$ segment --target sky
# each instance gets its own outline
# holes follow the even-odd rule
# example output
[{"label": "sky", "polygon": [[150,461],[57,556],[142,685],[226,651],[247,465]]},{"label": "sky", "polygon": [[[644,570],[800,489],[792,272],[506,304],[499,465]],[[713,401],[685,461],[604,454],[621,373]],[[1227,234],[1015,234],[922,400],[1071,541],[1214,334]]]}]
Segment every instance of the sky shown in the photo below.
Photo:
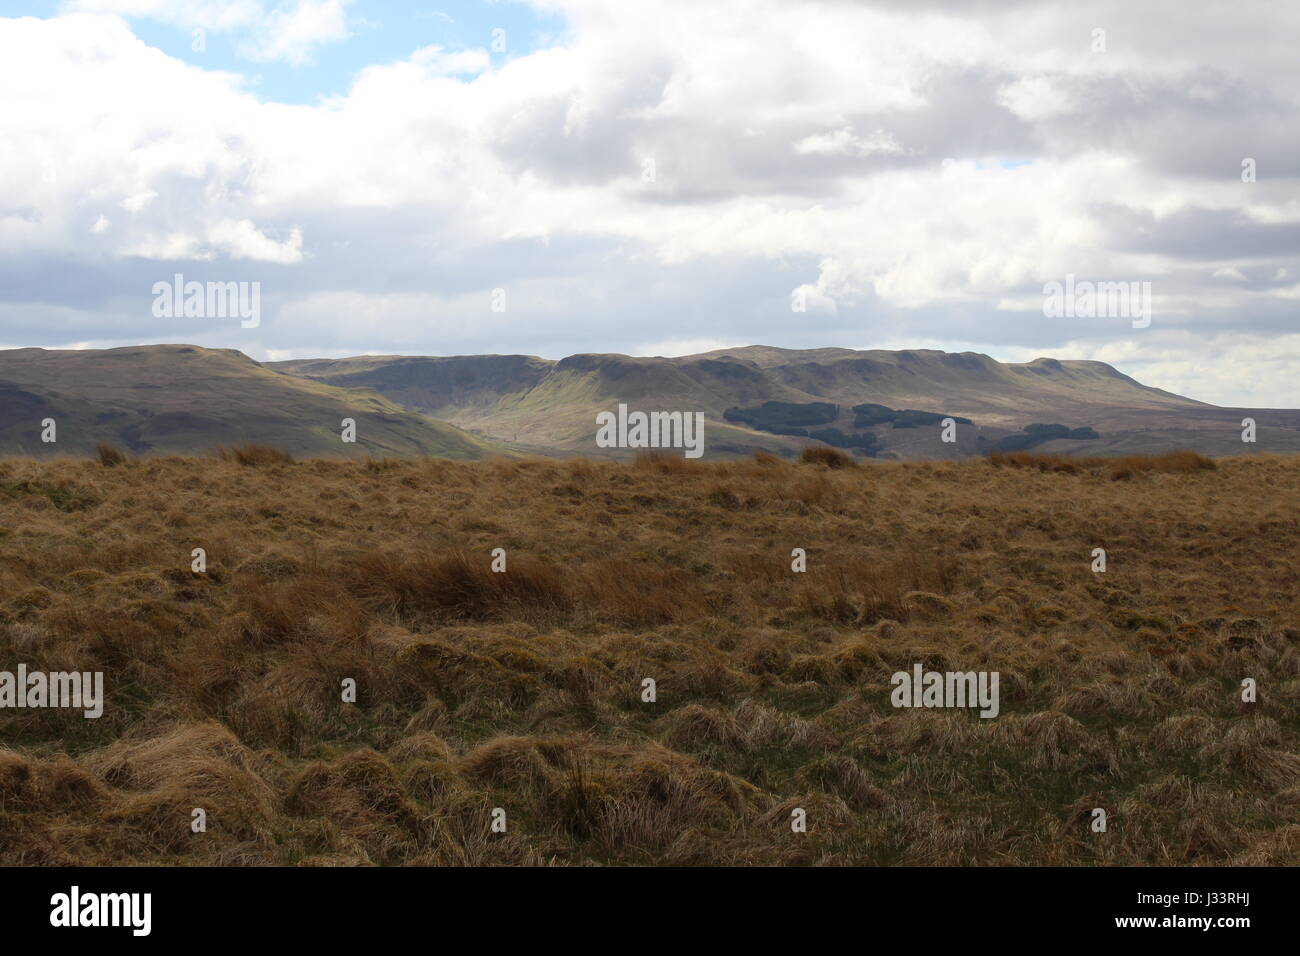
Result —
[{"label": "sky", "polygon": [[[1300,4],[1249,2],[942,2],[938,0],[497,0],[0,0],[0,347],[92,348],[167,342],[238,349],[259,360],[374,354],[528,353],[553,358],[584,351],[674,356],[734,345],[972,350],[1013,362],[1044,356],[1104,360],[1145,383],[1226,406],[1297,407],[1300,394]],[[1151,323],[1142,328],[1125,316],[1057,317],[1044,309],[1044,285],[1067,280],[1150,283]],[[180,273],[186,281],[259,283],[261,319],[156,316],[154,286]]]}]

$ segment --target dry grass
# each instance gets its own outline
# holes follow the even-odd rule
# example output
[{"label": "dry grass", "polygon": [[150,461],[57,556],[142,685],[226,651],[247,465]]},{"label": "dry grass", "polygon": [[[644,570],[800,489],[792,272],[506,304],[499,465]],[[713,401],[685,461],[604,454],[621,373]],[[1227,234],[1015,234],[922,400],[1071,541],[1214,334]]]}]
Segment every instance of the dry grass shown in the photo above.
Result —
[{"label": "dry grass", "polygon": [[1126,480],[1139,475],[1193,473],[1198,471],[1215,470],[1216,466],[1213,460],[1191,450],[1180,450],[1157,455],[1136,455],[1112,457],[1077,457],[1054,454],[1023,452],[994,452],[988,458],[994,467],[1032,468],[1042,472],[1053,472],[1070,474],[1103,473],[1113,480]]},{"label": "dry grass", "polygon": [[[223,461],[233,461],[243,466],[260,467],[292,463],[293,459],[287,452],[273,446],[251,443],[246,443],[228,448],[220,447],[216,448],[216,455]],[[367,464],[373,464],[369,459]]]},{"label": "dry grass", "polygon": [[101,465],[105,467],[115,467],[126,463],[128,459],[126,454],[111,444],[101,442],[96,445],[96,455]]},{"label": "dry grass", "polygon": [[[0,709],[0,862],[11,864],[133,863],[246,864],[1297,864],[1300,785],[1299,459],[1221,459],[1213,471],[1186,456],[1103,463],[1020,455],[960,463],[888,463],[845,469],[772,458],[711,464],[655,455],[627,464],[581,461],[301,461],[248,445],[206,460],[0,461],[0,654],[6,668],[103,670],[109,698],[99,721],[60,709]],[[919,662],[931,670],[999,670],[1001,716],[892,708],[890,674]],[[1088,830],[1094,806],[1111,812],[1106,835]],[[1258,681],[1259,703],[1240,702],[1242,678]],[[792,808],[808,810],[809,832],[790,832]],[[1092,548],[1108,550],[1108,572],[1091,573]],[[207,810],[208,832],[190,832],[192,808]],[[492,808],[507,810],[508,832],[491,832]],[[791,549],[806,549],[807,572],[791,571]],[[207,573],[190,570],[195,547],[207,550]],[[492,571],[492,549],[506,550],[507,571]],[[657,682],[656,702],[642,701],[644,678]],[[356,681],[356,703],[342,700],[343,681]]]},{"label": "dry grass", "polygon": [[852,468],[858,465],[851,455],[829,446],[810,446],[803,447],[799,456],[799,461],[806,464],[820,464],[832,469]]}]

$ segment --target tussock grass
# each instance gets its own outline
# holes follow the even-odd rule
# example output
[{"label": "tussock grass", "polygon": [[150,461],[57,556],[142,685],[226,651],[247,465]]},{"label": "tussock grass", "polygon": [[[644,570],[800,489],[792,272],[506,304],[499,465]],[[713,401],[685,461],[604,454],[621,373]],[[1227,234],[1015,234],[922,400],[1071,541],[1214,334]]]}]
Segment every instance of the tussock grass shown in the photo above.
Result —
[{"label": "tussock grass", "polygon": [[820,464],[832,469],[852,468],[858,465],[851,455],[829,446],[805,446],[800,453],[799,462],[806,464]]},{"label": "tussock grass", "polygon": [[1138,474],[1151,473],[1169,474],[1180,473],[1192,473],[1204,470],[1215,470],[1216,466],[1214,460],[1189,450],[1179,450],[1160,455],[1146,455],[1122,456],[1111,462],[1110,477],[1117,480],[1131,477]]},{"label": "tussock grass", "polygon": [[1026,468],[1046,472],[1073,474],[1102,474],[1113,480],[1125,480],[1142,474],[1169,474],[1192,473],[1217,468],[1213,460],[1191,450],[1180,450],[1157,455],[1135,455],[1112,457],[1077,457],[1055,454],[1024,452],[993,452],[988,459],[994,467]]},{"label": "tussock grass", "polygon": [[[0,461],[0,659],[39,670],[104,670],[108,702],[99,721],[58,709],[0,710],[0,862],[11,864],[183,863],[208,865],[859,864],[1293,864],[1300,860],[1300,576],[1300,461],[1262,455],[1204,466],[1195,456],[1094,460],[1011,454],[987,462],[883,463],[847,468],[768,457],[713,463],[650,455],[628,464],[588,461],[305,461],[248,445],[205,460]],[[890,676],[917,663],[930,670],[999,671],[1002,714],[892,708]],[[1095,806],[1112,814],[1105,837],[1087,829]],[[809,833],[790,833],[790,811],[807,810]],[[194,806],[208,810],[208,833],[189,830]],[[1108,550],[1107,573],[1090,572],[1092,548]],[[1243,677],[1259,683],[1258,703],[1239,700]],[[494,807],[507,810],[508,833],[490,832]],[[207,550],[207,572],[191,571],[192,548]],[[806,549],[807,571],[791,571],[791,549]],[[492,549],[506,549],[507,572],[492,571]]]},{"label": "tussock grass", "polygon": [[[290,464],[293,460],[289,454],[281,449],[264,444],[246,443],[241,445],[230,447],[218,447],[217,454],[222,461],[234,461],[241,465],[251,467],[262,467],[281,464]],[[367,459],[367,466],[372,462]]]},{"label": "tussock grass", "polygon": [[119,449],[109,443],[99,442],[96,447],[96,453],[98,461],[105,467],[115,467],[123,464],[128,460],[126,455]]},{"label": "tussock grass", "polygon": [[561,615],[572,606],[569,588],[560,570],[527,555],[516,555],[508,561],[506,572],[494,572],[480,555],[476,561],[461,549],[442,554],[423,551],[408,553],[380,551],[361,554],[347,570],[352,572],[351,587],[368,608],[385,615],[414,618],[477,620],[524,618],[535,620]]},{"label": "tussock grass", "polygon": [[633,462],[633,467],[639,471],[662,475],[700,475],[707,473],[708,467],[702,460],[685,458],[680,452],[675,453],[653,451],[638,453]]}]

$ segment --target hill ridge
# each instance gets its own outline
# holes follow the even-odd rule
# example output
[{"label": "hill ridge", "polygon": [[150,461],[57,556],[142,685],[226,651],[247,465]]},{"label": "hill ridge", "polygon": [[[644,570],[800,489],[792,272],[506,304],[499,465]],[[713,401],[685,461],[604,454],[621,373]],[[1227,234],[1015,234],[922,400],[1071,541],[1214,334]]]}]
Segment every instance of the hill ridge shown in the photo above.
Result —
[{"label": "hill ridge", "polygon": [[[803,350],[754,345],[669,357],[589,352],[552,359],[518,353],[453,356],[379,355],[259,362],[239,350],[172,343],[85,350],[29,348],[0,351],[0,455],[90,454],[101,440],[144,454],[206,453],[215,445],[253,442],[279,445],[297,456],[481,458],[492,455],[630,457],[633,450],[596,447],[596,415],[622,404],[645,410],[700,412],[707,422],[706,456],[746,455],[758,449],[787,455],[820,440],[884,458],[960,458],[1026,443],[1063,454],[1151,453],[1187,447],[1211,455],[1300,450],[1300,411],[1222,408],[1146,385],[1104,362],[1043,356],[1021,363],[1005,363],[979,352],[823,348]],[[943,443],[931,424],[945,416],[962,423],[955,443]],[[1242,447],[1242,417],[1256,418],[1260,444]],[[357,445],[340,442],[340,421],[347,416],[359,422]],[[60,438],[53,447],[40,442],[41,421],[56,419]]]}]

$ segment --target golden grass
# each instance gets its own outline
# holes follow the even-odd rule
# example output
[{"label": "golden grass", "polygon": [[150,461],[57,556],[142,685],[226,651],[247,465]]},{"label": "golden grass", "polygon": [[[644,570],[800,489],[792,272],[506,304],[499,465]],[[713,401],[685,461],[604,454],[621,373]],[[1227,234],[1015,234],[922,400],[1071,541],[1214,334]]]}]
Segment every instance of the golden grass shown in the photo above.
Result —
[{"label": "golden grass", "polygon": [[849,468],[856,467],[856,462],[851,455],[829,446],[821,445],[812,445],[803,447],[799,456],[799,462],[806,464],[821,464],[833,469]]},{"label": "golden grass", "polygon": [[96,447],[96,454],[100,464],[106,467],[115,467],[123,464],[128,460],[126,455],[119,449],[109,443],[99,442]]},{"label": "golden grass", "polygon": [[[1300,799],[1300,458],[1221,459],[1213,470],[1186,456],[1102,463],[1011,454],[989,462],[879,463],[847,469],[777,459],[708,463],[654,455],[628,464],[582,461],[300,461],[248,446],[206,460],[0,462],[0,667],[104,671],[108,700],[99,721],[59,709],[0,709],[0,862],[11,864],[183,863],[188,864],[1296,864]],[[890,675],[920,662],[930,670],[999,670],[1001,715],[892,708]],[[1106,835],[1088,830],[1095,806],[1111,814]],[[1258,703],[1240,701],[1242,678],[1258,681]],[[808,833],[790,832],[790,811],[807,810]],[[208,832],[190,832],[192,808],[207,810]],[[1090,572],[1094,547],[1107,549],[1107,573]],[[507,810],[507,833],[490,831],[494,807]],[[206,549],[207,572],[191,571],[191,550]],[[791,571],[792,549],[806,549],[807,572]],[[492,549],[506,549],[507,571],[492,571]],[[343,680],[356,681],[356,703],[342,700]],[[657,700],[642,701],[644,679],[656,681]]]},{"label": "golden grass", "polygon": [[1156,455],[1135,455],[1111,457],[1078,457],[1055,454],[1024,452],[993,452],[988,459],[994,467],[1034,468],[1039,471],[1078,474],[1088,472],[1104,473],[1113,480],[1126,480],[1140,474],[1166,474],[1189,473],[1206,470],[1215,470],[1216,466],[1213,460],[1191,450],[1179,450]]},{"label": "golden grass", "polygon": [[[261,444],[246,443],[228,448],[220,447],[216,448],[216,455],[223,461],[234,461],[243,466],[258,467],[292,463],[293,459],[287,452],[275,447]],[[367,464],[374,464],[368,458]]]}]

